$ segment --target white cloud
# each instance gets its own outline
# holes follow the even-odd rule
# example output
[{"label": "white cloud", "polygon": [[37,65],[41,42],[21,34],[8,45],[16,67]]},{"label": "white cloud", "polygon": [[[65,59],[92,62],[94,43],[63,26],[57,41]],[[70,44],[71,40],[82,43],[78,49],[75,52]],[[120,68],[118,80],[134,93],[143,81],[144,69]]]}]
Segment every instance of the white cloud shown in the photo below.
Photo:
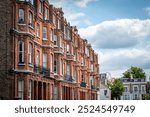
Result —
[{"label": "white cloud", "polygon": [[84,8],[88,6],[87,5],[91,2],[99,1],[97,0],[49,0],[49,3],[51,3],[55,5],[57,7],[61,7],[65,4],[69,4],[67,5],[72,4],[73,4],[77,6],[78,7]]},{"label": "white cloud", "polygon": [[56,7],[63,7],[64,3],[65,5],[64,0],[49,0],[49,3],[54,5]]},{"label": "white cloud", "polygon": [[101,72],[110,72],[114,75],[121,76],[124,71],[132,66],[136,66],[141,68],[145,70],[147,72],[149,69],[149,76],[150,74],[150,54],[149,50],[150,48],[146,48],[148,47],[144,48],[139,48],[125,49],[121,49],[111,50],[99,52],[100,57],[99,59],[101,67]]},{"label": "white cloud", "polygon": [[79,30],[80,33],[83,38],[87,38],[88,39],[90,43],[92,43],[94,47],[99,48],[122,48],[131,47],[136,45],[140,43],[141,41],[142,40],[149,36],[150,36],[150,20],[129,19],[128,19],[118,19],[120,20],[109,21],[105,21],[99,24],[85,28]]},{"label": "white cloud", "polygon": [[100,72],[108,72],[112,73],[112,76],[115,76],[120,77],[124,71],[132,66],[135,66],[143,68],[146,72],[146,73],[150,75],[150,51],[149,53],[150,47],[150,20],[129,19],[117,19],[119,20],[109,21],[105,21],[96,25],[87,27],[88,28],[80,29],[79,32],[81,36],[81,37],[86,38],[92,45],[98,54],[99,54]]},{"label": "white cloud", "polygon": [[81,12],[78,13],[74,12],[66,12],[66,14],[67,20],[72,21],[76,20],[81,17],[85,16],[85,14]]},{"label": "white cloud", "polygon": [[145,10],[148,14],[150,17],[150,7],[146,7],[148,8],[145,8]]},{"label": "white cloud", "polygon": [[93,2],[98,0],[74,0],[75,4],[79,7],[86,7],[88,3]]}]

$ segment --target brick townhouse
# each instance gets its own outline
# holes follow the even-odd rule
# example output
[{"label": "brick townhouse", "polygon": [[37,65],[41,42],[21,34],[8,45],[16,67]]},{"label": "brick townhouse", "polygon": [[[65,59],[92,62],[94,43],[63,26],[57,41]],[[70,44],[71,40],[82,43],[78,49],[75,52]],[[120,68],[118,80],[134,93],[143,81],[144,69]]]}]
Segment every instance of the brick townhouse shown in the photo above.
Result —
[{"label": "brick townhouse", "polygon": [[91,46],[86,39],[82,39],[78,33],[76,26],[71,26],[69,22],[64,18],[64,14],[61,8],[56,8],[50,4],[48,0],[5,0],[0,2],[0,44],[0,99],[4,99],[43,100],[51,100],[55,99],[62,100],[97,100],[97,90],[99,87],[99,72],[98,55],[94,51]]}]

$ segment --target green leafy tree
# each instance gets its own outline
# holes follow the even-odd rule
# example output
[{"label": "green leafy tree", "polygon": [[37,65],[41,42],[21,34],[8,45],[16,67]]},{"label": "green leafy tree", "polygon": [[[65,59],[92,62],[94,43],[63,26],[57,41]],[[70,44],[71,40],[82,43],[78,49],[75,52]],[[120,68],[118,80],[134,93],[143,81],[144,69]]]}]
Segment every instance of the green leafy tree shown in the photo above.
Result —
[{"label": "green leafy tree", "polygon": [[150,100],[150,94],[146,94],[144,95],[145,99],[146,100]]},{"label": "green leafy tree", "polygon": [[130,77],[135,78],[146,78],[146,76],[144,70],[138,67],[133,67],[132,65],[132,67],[123,73],[123,77],[126,78],[132,78]]},{"label": "green leafy tree", "polygon": [[114,79],[113,81],[109,82],[108,83],[109,88],[111,89],[111,97],[113,100],[116,99],[118,99],[116,100],[120,99],[120,97],[124,91],[124,87],[123,84],[120,79]]}]

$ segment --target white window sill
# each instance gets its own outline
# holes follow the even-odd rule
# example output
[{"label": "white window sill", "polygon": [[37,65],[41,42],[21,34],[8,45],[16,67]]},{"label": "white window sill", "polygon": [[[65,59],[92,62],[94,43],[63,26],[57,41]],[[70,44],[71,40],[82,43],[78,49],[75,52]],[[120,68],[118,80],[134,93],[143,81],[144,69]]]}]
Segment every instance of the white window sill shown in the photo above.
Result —
[{"label": "white window sill", "polygon": [[54,47],[58,47],[58,45],[54,45]]},{"label": "white window sill", "polygon": [[25,64],[23,63],[18,63],[19,66],[25,66]]},{"label": "white window sill", "polygon": [[43,38],[44,42],[45,41],[49,40],[47,38]]},{"label": "white window sill", "polygon": [[34,30],[34,27],[31,25],[29,25],[29,29],[30,28]]},{"label": "white window sill", "polygon": [[29,63],[29,67],[33,67],[33,65]]},{"label": "white window sill", "polygon": [[22,26],[26,26],[26,24],[22,23],[18,23],[18,25]]}]

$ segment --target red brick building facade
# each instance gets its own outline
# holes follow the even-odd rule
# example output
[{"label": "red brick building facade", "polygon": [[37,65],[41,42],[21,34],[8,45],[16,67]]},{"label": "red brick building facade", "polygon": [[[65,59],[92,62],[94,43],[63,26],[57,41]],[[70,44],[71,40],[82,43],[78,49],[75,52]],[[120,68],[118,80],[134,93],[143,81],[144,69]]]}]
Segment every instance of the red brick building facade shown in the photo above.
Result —
[{"label": "red brick building facade", "polygon": [[61,8],[56,8],[52,5],[49,4],[48,0],[8,0],[0,2],[0,14],[2,17],[0,27],[5,30],[1,30],[0,57],[1,62],[0,65],[1,66],[0,71],[0,98],[5,99],[18,99],[47,100],[57,99],[64,100],[85,100],[90,99],[94,100],[97,99],[97,90],[99,87],[99,71],[98,56],[91,47],[87,40],[81,38],[76,27],[70,25],[64,17],[64,14]]}]

